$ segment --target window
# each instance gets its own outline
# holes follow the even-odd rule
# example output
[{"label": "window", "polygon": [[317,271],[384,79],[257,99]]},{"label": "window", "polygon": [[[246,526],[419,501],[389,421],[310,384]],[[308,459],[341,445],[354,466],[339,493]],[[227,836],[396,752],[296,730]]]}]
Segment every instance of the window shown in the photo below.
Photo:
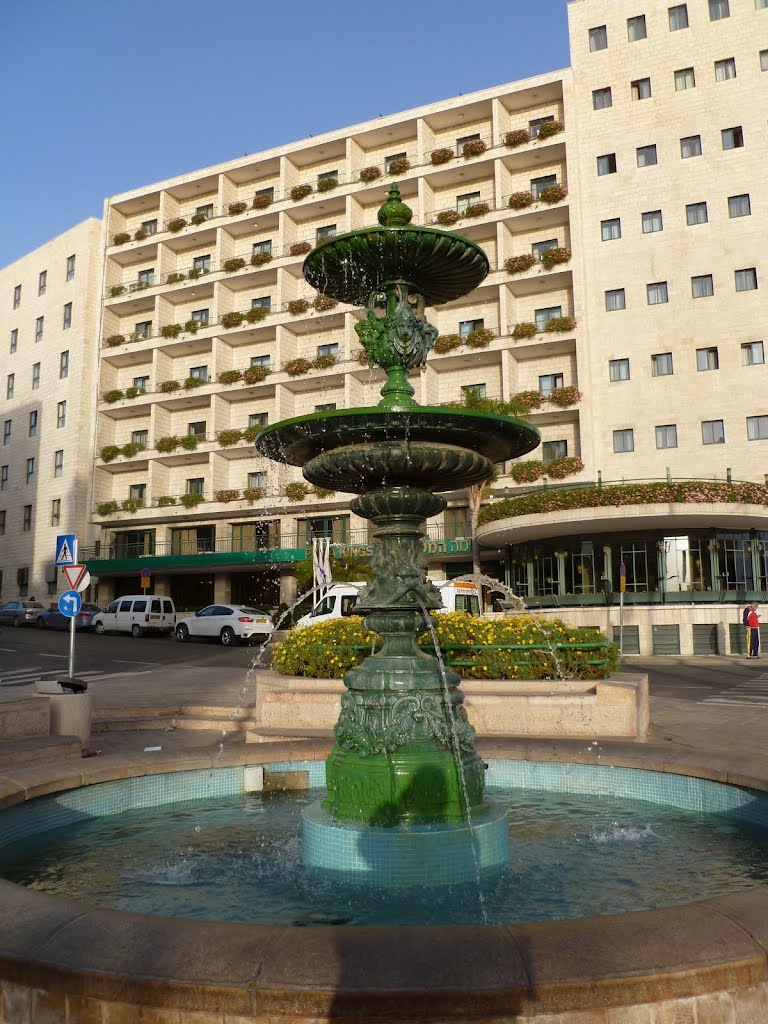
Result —
[{"label": "window", "polygon": [[208,374],[208,365],[200,365],[196,366],[190,367],[188,377],[194,379],[199,380],[207,383],[209,379]]},{"label": "window", "polygon": [[549,398],[553,390],[562,388],[564,385],[564,375],[561,373],[555,373],[551,374],[539,375],[539,392],[542,397]]},{"label": "window", "polygon": [[686,159],[702,155],[702,150],[701,139],[699,135],[687,137],[680,139],[681,158]]},{"label": "window", "polygon": [[660,304],[668,303],[668,291],[667,282],[657,282],[646,286],[647,294],[647,302],[649,305]]},{"label": "window", "polygon": [[542,443],[542,455],[544,463],[548,463],[558,459],[567,457],[568,449],[567,440],[563,439],[547,441]]},{"label": "window", "polygon": [[65,379],[68,377],[69,363],[69,351],[67,350],[60,353],[60,362],[59,375],[60,379]]},{"label": "window", "polygon": [[678,448],[676,425],[672,424],[668,424],[655,427],[656,449]]},{"label": "window", "polygon": [[335,342],[331,343],[321,344],[317,346],[317,357],[328,356],[337,357],[339,354],[339,344]]},{"label": "window", "polygon": [[13,305],[13,309],[19,308],[21,304],[22,286],[19,284],[14,287]]},{"label": "window", "polygon": [[721,130],[722,146],[724,150],[729,150],[737,148],[742,148],[744,144],[743,130],[741,126],[737,126],[732,128]]},{"label": "window", "polygon": [[725,443],[724,430],[724,424],[723,420],[710,420],[706,421],[702,421],[702,443],[705,445]]},{"label": "window", "polygon": [[482,329],[484,326],[484,319],[473,320],[463,321],[459,323],[459,335],[463,338],[475,330]]},{"label": "window", "polygon": [[336,410],[337,407],[335,402],[331,402],[329,403],[322,403],[314,406],[314,410],[316,413],[327,412]]},{"label": "window", "polygon": [[74,305],[70,302],[64,305],[63,314],[63,329],[67,329],[71,328],[72,322],[72,305]]},{"label": "window", "polygon": [[7,376],[6,391],[6,398],[9,399],[13,398],[14,394],[15,374],[12,373]]},{"label": "window", "polygon": [[137,283],[136,287],[140,290],[146,288],[154,286],[155,282],[155,277],[154,268],[149,268],[137,272]]},{"label": "window", "polygon": [[538,200],[543,189],[557,184],[557,176],[552,174],[531,179],[530,184],[531,192],[534,200]]},{"label": "window", "polygon": [[9,445],[11,441],[12,427],[12,419],[4,420],[3,431],[3,446]]},{"label": "window", "polygon": [[612,106],[612,96],[611,87],[594,90],[592,91],[593,109],[596,110],[608,108]]},{"label": "window", "polygon": [[719,369],[719,359],[717,347],[708,347],[704,348],[700,348],[696,350],[696,358],[697,370],[701,372],[710,371]]},{"label": "window", "polygon": [[251,308],[263,308],[269,311],[271,308],[271,296],[267,296],[254,297],[251,301]]},{"label": "window", "polygon": [[742,365],[754,365],[765,364],[763,341],[748,342],[741,345],[742,355]]},{"label": "window", "polygon": [[50,526],[59,526],[61,518],[61,499],[52,499],[51,507]]},{"label": "window", "polygon": [[9,465],[5,465],[0,468],[0,491],[7,490],[8,486],[9,474]]},{"label": "window", "polygon": [[668,375],[673,375],[673,357],[671,352],[657,353],[651,356],[652,366],[652,377],[658,377]]},{"label": "window", "polygon": [[764,439],[768,439],[768,415],[747,417],[747,434],[748,440]]},{"label": "window", "polygon": [[22,532],[30,532],[32,525],[32,505],[23,505]]},{"label": "window", "polygon": [[209,322],[209,308],[203,308],[201,309],[193,310],[191,313],[191,320],[203,327],[207,326]]},{"label": "window", "polygon": [[76,259],[76,255],[74,254],[67,257],[66,264],[66,281],[70,281],[74,279],[75,275]]},{"label": "window", "polygon": [[146,339],[151,336],[152,322],[151,320],[134,323],[134,337],[137,339]]},{"label": "window", "polygon": [[201,215],[207,220],[212,219],[214,215],[214,205],[209,203],[196,207],[195,214],[196,216]]},{"label": "window", "polygon": [[546,307],[535,310],[535,316],[536,328],[538,332],[544,331],[549,321],[562,316],[562,306]]},{"label": "window", "polygon": [[589,29],[589,46],[590,52],[595,52],[601,50],[606,49],[608,45],[607,36],[607,27],[603,25]]},{"label": "window", "polygon": [[207,427],[206,421],[195,421],[188,423],[187,435],[192,436],[201,437],[205,438]]},{"label": "window", "polygon": [[728,198],[728,203],[729,217],[732,218],[742,217],[751,215],[751,204],[749,194],[736,195]]},{"label": "window", "polygon": [[[0,535],[4,535],[6,528],[6,514],[5,510],[0,510]],[[0,583],[2,579],[2,574],[0,572]]]},{"label": "window", "polygon": [[158,223],[157,219],[152,219],[142,222],[141,223],[140,228],[148,235],[153,235],[157,233],[158,227]]},{"label": "window", "polygon": [[669,31],[677,31],[689,27],[687,4],[680,4],[668,8]]},{"label": "window", "polygon": [[683,91],[695,88],[695,72],[693,67],[683,68],[674,72],[675,91]]},{"label": "window", "polygon": [[720,82],[737,78],[735,58],[729,58],[716,61],[714,65],[715,69],[715,78],[716,82]]},{"label": "window", "polygon": [[211,259],[210,254],[204,254],[193,258],[193,271],[197,271],[199,273],[206,274],[210,272],[211,268]]},{"label": "window", "polygon": [[39,388],[40,382],[40,369],[41,365],[38,361],[38,363],[33,364],[32,371],[32,389],[34,390]]},{"label": "window", "polygon": [[13,329],[10,334],[10,353],[12,354],[17,351],[18,343],[18,329]]},{"label": "window", "polygon": [[[320,172],[317,176],[318,186],[321,182],[328,181],[338,181],[339,175],[337,169]],[[473,136],[473,138],[477,138],[479,136]]]},{"label": "window", "polygon": [[385,157],[385,171],[388,175],[391,171],[391,166],[395,161],[407,160],[407,152],[397,152],[399,153],[390,154]]},{"label": "window", "polygon": [[467,208],[480,201],[481,197],[481,192],[473,192],[471,193],[463,194],[457,196],[456,204],[458,213],[463,216],[466,212]]},{"label": "window", "polygon": [[639,41],[647,38],[647,31],[645,15],[639,15],[627,19],[627,30],[629,42]]},{"label": "window", "polygon": [[56,424],[57,428],[63,428],[66,423],[66,412],[67,402],[65,400],[57,403],[57,422]]},{"label": "window", "polygon": [[756,10],[768,9],[768,0],[755,0],[754,6]]},{"label": "window", "polygon": [[131,444],[138,444],[145,448],[147,447],[148,439],[148,430],[144,429],[131,431]]},{"label": "window", "polygon": [[38,420],[38,410],[32,410],[29,414],[29,419],[28,436],[33,437],[37,436]]},{"label": "window", "polygon": [[651,98],[651,82],[650,78],[644,78],[631,82],[631,96],[633,101]]},{"label": "window", "polygon": [[601,221],[601,237],[602,241],[621,239],[621,224],[620,217]]},{"label": "window", "polygon": [[663,228],[662,210],[644,212],[642,215],[642,233],[650,233],[661,232]]},{"label": "window", "polygon": [[609,360],[609,380],[613,383],[630,379],[630,362],[628,358],[617,359]]},{"label": "window", "polygon": [[768,71],[768,49],[760,51],[760,65],[761,71]]},{"label": "window", "polygon": [[652,144],[636,148],[636,161],[639,168],[656,165],[658,161],[656,145]]},{"label": "window", "polygon": [[186,494],[203,495],[204,491],[204,478],[188,478],[186,481]]},{"label": "window", "polygon": [[711,21],[721,20],[730,17],[730,13],[729,0],[709,0],[709,16]]},{"label": "window", "polygon": [[686,222],[688,226],[703,224],[708,222],[708,213],[706,201],[686,205]]},{"label": "window", "polygon": [[141,391],[147,391],[149,384],[149,375],[142,375],[132,378],[132,386],[136,388]]},{"label": "window", "polygon": [[532,250],[532,254],[537,260],[541,260],[542,256],[547,252],[558,247],[558,240],[555,238],[532,243],[531,250]]},{"label": "window", "polygon": [[616,173],[617,167],[616,157],[615,153],[601,155],[597,157],[597,174],[600,176]]},{"label": "window", "polygon": [[749,268],[735,271],[735,283],[736,291],[756,290],[758,286],[756,268]]},{"label": "window", "polygon": [[61,477],[63,473],[64,454],[63,450],[59,450],[54,453],[54,477]]},{"label": "window", "polygon": [[263,490],[267,484],[267,475],[266,471],[256,471],[247,473],[247,488],[258,488]]},{"label": "window", "polygon": [[44,270],[39,273],[38,282],[38,295],[41,296],[45,294],[47,289],[47,270]]},{"label": "window", "polygon": [[461,386],[461,390],[464,395],[471,395],[473,394],[484,398],[487,394],[487,387],[485,383],[479,383]]},{"label": "window", "polygon": [[535,139],[539,137],[540,129],[543,124],[554,122],[555,118],[554,115],[550,115],[543,117],[534,119],[529,121],[529,134],[531,139]]},{"label": "window", "polygon": [[691,277],[692,295],[693,298],[710,297],[714,295],[713,279],[712,275],[701,275]]},{"label": "window", "polygon": [[264,412],[255,413],[249,414],[248,425],[250,427],[255,427],[262,428],[268,426],[268,413]]},{"label": "window", "polygon": [[25,597],[28,595],[29,587],[29,567],[22,567],[17,570],[17,581],[20,597]]},{"label": "window", "polygon": [[259,254],[270,255],[272,252],[272,240],[270,239],[253,243],[252,249],[253,255],[261,255]]},{"label": "window", "polygon": [[252,356],[250,360],[250,367],[262,366],[269,367],[271,364],[271,358],[269,354]]},{"label": "window", "polygon": [[45,317],[41,316],[36,319],[35,340],[36,342],[40,342],[43,338],[44,328],[44,318]]},{"label": "window", "polygon": [[605,290],[605,305],[606,311],[614,311],[623,310],[626,308],[625,291],[622,287],[621,289]]},{"label": "window", "polygon": [[274,187],[269,187],[254,191],[254,204],[258,198],[261,202],[260,204],[267,201],[270,203],[274,201]]},{"label": "window", "polygon": [[31,483],[34,479],[35,475],[35,458],[31,457],[26,459],[26,464],[25,479],[27,484]]},{"label": "window", "polygon": [[614,453],[626,453],[634,451],[634,440],[633,429],[621,429],[613,431],[613,449]]},{"label": "window", "polygon": [[328,225],[321,226],[316,229],[316,240],[318,241],[324,238],[330,238],[336,236],[337,228],[336,224],[330,224]]},{"label": "window", "polygon": [[145,499],[146,489],[146,484],[142,483],[140,484],[134,484],[129,486],[129,500],[139,501],[143,503]]}]

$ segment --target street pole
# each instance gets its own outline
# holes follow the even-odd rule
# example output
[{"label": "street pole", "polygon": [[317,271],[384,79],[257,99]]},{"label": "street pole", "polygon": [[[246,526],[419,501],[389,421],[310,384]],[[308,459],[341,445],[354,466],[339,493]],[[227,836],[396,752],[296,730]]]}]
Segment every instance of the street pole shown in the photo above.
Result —
[{"label": "street pole", "polygon": [[624,595],[626,588],[626,565],[623,561],[620,566],[620,606],[619,641],[620,653],[623,657],[623,640],[624,618]]},{"label": "street pole", "polygon": [[69,656],[68,665],[68,677],[71,681],[74,677],[74,664],[75,642],[75,616],[71,616],[70,621]]}]

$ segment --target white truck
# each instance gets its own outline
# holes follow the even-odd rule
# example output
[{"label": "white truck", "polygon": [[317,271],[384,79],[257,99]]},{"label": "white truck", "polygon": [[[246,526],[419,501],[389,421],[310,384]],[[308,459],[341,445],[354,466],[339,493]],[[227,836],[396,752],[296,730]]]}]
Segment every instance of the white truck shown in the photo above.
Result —
[{"label": "white truck", "polygon": [[[365,582],[348,582],[332,584],[323,598],[318,601],[310,612],[298,620],[296,626],[303,626],[356,614],[356,607],[360,591],[365,586]],[[447,580],[439,580],[429,577],[430,581],[437,587],[441,595],[443,606],[437,613],[455,611],[467,612],[475,616],[480,616],[480,597],[477,586],[470,582]]]}]

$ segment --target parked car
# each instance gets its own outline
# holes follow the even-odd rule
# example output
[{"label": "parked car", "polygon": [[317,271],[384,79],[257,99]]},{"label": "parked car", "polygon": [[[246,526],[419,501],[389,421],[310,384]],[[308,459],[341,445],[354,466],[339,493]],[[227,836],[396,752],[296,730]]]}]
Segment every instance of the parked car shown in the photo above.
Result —
[{"label": "parked car", "polygon": [[0,622],[11,624],[16,627],[24,625],[34,625],[39,615],[45,609],[42,604],[33,600],[15,600],[6,603],[0,607]]},{"label": "parked car", "polygon": [[231,646],[239,640],[246,641],[267,637],[274,630],[274,624],[268,613],[254,608],[237,605],[214,604],[202,608],[193,616],[185,617],[177,623],[175,633],[176,639],[183,642],[193,637],[217,639],[225,646]]},{"label": "parked car", "polygon": [[136,638],[148,633],[159,633],[170,635],[173,631],[175,620],[175,606],[171,598],[148,595],[126,595],[114,601],[103,611],[97,612],[93,618],[93,627],[95,632],[101,635],[108,631],[130,633]]},{"label": "parked car", "polygon": [[[37,619],[37,626],[41,629],[49,628],[50,629],[65,630],[69,628],[70,618],[66,616],[59,610],[57,605],[51,605],[50,607],[41,611]],[[81,610],[75,617],[75,630],[89,630],[93,628],[94,616],[102,610],[97,604],[86,603],[81,606]]]}]

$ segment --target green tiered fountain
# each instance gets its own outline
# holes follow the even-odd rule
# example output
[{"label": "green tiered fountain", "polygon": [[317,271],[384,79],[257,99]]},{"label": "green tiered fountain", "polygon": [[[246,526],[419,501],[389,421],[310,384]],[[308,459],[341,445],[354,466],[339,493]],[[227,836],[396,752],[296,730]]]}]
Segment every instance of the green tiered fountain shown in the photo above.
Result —
[{"label": "green tiered fountain", "polygon": [[326,763],[327,799],[304,813],[303,834],[305,861],[327,871],[364,876],[377,884],[445,884],[473,877],[477,870],[506,864],[506,820],[484,801],[484,765],[474,748],[474,731],[467,719],[457,673],[442,670],[439,660],[420,650],[416,639],[428,629],[430,613],[441,607],[440,595],[426,577],[425,521],[445,509],[446,500],[434,492],[464,488],[491,477],[494,464],[527,453],[539,444],[539,433],[528,424],[500,414],[450,407],[428,407],[417,404],[407,374],[425,363],[439,332],[425,320],[425,307],[452,301],[480,286],[490,269],[486,255],[473,241],[445,231],[411,225],[412,213],[393,184],[378,217],[381,226],[349,232],[324,241],[306,257],[304,278],[323,295],[368,309],[356,329],[371,366],[383,367],[387,375],[378,406],[319,413],[282,421],[261,431],[256,440],[257,450],[273,459],[303,468],[303,477],[316,486],[357,494],[351,510],[373,523],[372,579],[361,592],[357,606],[369,628],[383,636],[383,648],[346,674],[335,746]]}]

